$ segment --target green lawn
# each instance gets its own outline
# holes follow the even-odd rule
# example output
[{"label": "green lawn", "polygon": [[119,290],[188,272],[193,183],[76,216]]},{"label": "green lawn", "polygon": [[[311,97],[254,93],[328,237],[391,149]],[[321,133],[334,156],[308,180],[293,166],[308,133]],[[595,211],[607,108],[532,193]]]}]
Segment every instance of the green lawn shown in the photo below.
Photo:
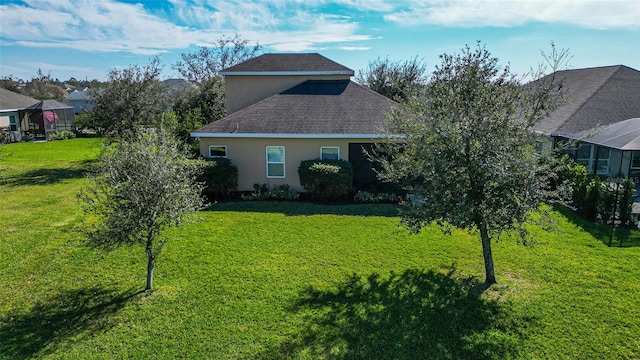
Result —
[{"label": "green lawn", "polygon": [[1,187],[0,228],[0,359],[42,358],[86,359],[91,358],[333,359],[502,359],[509,358],[640,359],[640,235],[637,231],[618,232],[610,249],[608,228],[586,223],[560,207],[551,211],[555,227],[550,234],[532,224],[531,229],[536,236],[534,247],[525,247],[506,237],[493,246],[499,285],[486,289],[482,286],[483,266],[479,239],[464,232],[443,233],[436,228],[427,228],[419,235],[410,235],[400,227],[393,205],[327,205],[291,202],[254,202],[220,203],[200,213],[201,220],[173,232],[155,268],[155,291],[150,295],[138,292],[144,287],[146,264],[143,248],[123,248],[107,254],[87,248],[79,231],[83,218],[75,195],[87,182],[82,173],[90,166],[100,148],[96,139],[77,139],[57,142],[9,144],[5,148],[6,181]]}]

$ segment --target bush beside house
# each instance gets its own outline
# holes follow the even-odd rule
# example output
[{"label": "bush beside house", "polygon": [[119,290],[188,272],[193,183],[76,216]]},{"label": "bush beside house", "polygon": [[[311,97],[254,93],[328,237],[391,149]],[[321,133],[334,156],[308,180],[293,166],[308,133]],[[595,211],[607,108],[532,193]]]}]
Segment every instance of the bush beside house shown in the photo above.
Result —
[{"label": "bush beside house", "polygon": [[595,221],[599,220],[605,224],[617,221],[624,226],[630,225],[635,188],[635,182],[630,179],[607,179],[603,180],[597,175],[589,172],[586,167],[569,159],[565,158],[560,167],[558,174],[560,183],[564,182],[571,186],[572,190],[569,201],[576,211],[588,220]]},{"label": "bush beside house", "polygon": [[311,197],[317,199],[333,199],[346,196],[350,191],[353,178],[353,167],[351,163],[345,160],[324,160],[316,159],[314,160],[305,160],[300,163],[298,171],[300,182],[304,189],[308,191]]},{"label": "bush beside house", "polygon": [[204,182],[205,186],[203,190],[203,195],[210,199],[213,199],[228,196],[237,190],[238,182],[238,168],[234,165],[230,159],[224,158],[217,158],[213,159],[205,159],[204,169],[198,181]]}]

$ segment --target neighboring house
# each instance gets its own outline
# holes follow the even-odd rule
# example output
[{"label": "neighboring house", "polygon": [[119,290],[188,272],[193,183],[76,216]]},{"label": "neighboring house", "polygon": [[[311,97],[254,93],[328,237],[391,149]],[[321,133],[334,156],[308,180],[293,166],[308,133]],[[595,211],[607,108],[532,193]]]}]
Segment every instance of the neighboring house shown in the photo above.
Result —
[{"label": "neighboring house", "polygon": [[3,129],[10,132],[11,141],[22,141],[22,135],[20,129],[20,124],[21,120],[25,115],[24,109],[39,102],[39,100],[2,88],[0,88],[0,130]]},{"label": "neighboring house", "polygon": [[637,165],[640,160],[640,145],[633,142],[624,144],[626,138],[640,129],[640,93],[640,71],[621,65],[560,71],[554,74],[560,81],[560,87],[566,97],[565,102],[557,109],[535,126],[534,130],[549,136],[554,147],[558,147],[560,143],[567,143],[566,139],[580,140],[574,148],[566,151],[580,163],[584,164],[591,171],[603,176],[611,177],[622,176],[638,176]]},{"label": "neighboring house", "polygon": [[221,71],[225,78],[227,116],[193,132],[191,136],[200,139],[200,153],[207,157],[225,157],[231,159],[238,167],[238,189],[242,191],[252,190],[255,183],[265,183],[270,186],[287,184],[298,190],[302,190],[297,170],[301,161],[316,158],[349,160],[354,166],[354,182],[368,183],[376,180],[368,160],[363,156],[363,151],[382,138],[381,129],[386,115],[395,103],[391,100],[350,80],[354,74],[353,70],[317,54],[307,54],[265,54]]},{"label": "neighboring house", "polygon": [[83,90],[76,90],[72,92],[67,96],[65,100],[68,105],[73,107],[75,114],[81,114],[87,112],[92,111],[95,106],[88,92],[88,87]]}]

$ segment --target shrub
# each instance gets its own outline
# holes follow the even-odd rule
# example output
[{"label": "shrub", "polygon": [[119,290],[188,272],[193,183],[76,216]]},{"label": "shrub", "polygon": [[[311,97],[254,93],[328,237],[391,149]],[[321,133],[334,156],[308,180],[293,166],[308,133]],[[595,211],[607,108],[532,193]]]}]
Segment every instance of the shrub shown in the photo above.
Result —
[{"label": "shrub", "polygon": [[632,209],[634,200],[635,190],[635,184],[631,179],[626,179],[622,181],[622,187],[621,192],[619,196],[619,208],[618,206],[619,219],[622,225],[629,225],[631,218]]},{"label": "shrub", "polygon": [[204,169],[198,180],[204,182],[205,186],[203,190],[203,194],[210,198],[213,198],[227,196],[237,190],[238,182],[238,168],[234,165],[230,159],[224,158],[217,158],[213,159],[205,159]]},{"label": "shrub", "polygon": [[357,191],[354,197],[354,201],[361,202],[369,203],[390,202],[397,203],[400,199],[398,195],[391,193],[372,193],[364,191]]},{"label": "shrub", "polygon": [[599,191],[598,212],[603,223],[608,224],[614,220],[615,220],[616,192],[616,184],[609,181],[601,182],[601,186]]},{"label": "shrub", "polygon": [[598,176],[593,176],[590,180],[585,187],[584,197],[580,201],[581,205],[579,208],[579,212],[588,219],[592,221],[596,221],[598,216],[598,209],[599,211],[598,203],[600,199],[601,186],[601,182]]},{"label": "shrub", "polygon": [[93,118],[93,113],[89,112],[85,112],[87,113],[82,113],[75,116],[75,124],[77,129],[81,132],[91,130],[96,130],[96,126],[94,116]]},{"label": "shrub", "polygon": [[76,137],[76,134],[72,131],[68,130],[65,130],[61,131],[56,131],[49,134],[49,140],[53,141],[54,140],[63,140],[72,139]]},{"label": "shrub", "polygon": [[278,186],[274,186],[273,190],[269,190],[268,185],[266,184],[259,184],[257,183],[253,185],[254,190],[251,194],[247,195],[242,194],[241,198],[244,200],[294,200],[298,198],[299,194],[287,184],[285,184]]},{"label": "shrub", "polygon": [[605,224],[614,223],[617,217],[621,225],[628,225],[631,220],[631,216],[635,190],[635,182],[629,179],[610,179],[602,180],[596,175],[588,172],[587,168],[564,155],[558,162],[558,174],[557,183],[552,185],[557,186],[568,185],[571,189],[571,201],[577,212],[592,221],[600,220]]},{"label": "shrub", "polygon": [[301,184],[305,190],[309,192],[312,198],[321,199],[332,199],[341,197],[347,195],[351,187],[353,176],[353,167],[347,160],[324,160],[316,159],[314,160],[305,160],[300,163],[298,170]]}]

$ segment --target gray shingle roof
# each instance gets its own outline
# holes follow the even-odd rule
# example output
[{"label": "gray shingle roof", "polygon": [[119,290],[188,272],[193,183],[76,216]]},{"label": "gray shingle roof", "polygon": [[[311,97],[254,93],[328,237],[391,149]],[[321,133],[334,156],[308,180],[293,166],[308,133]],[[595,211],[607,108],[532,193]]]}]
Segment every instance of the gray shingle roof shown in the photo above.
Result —
[{"label": "gray shingle roof", "polygon": [[387,98],[349,80],[309,80],[305,82],[234,113],[193,132],[194,136],[201,134],[355,134],[378,134],[383,123],[386,113],[390,112],[394,102]]},{"label": "gray shingle roof", "polygon": [[301,73],[306,74],[310,73],[354,75],[354,71],[317,53],[301,53],[297,54],[264,54],[223,70],[219,73],[226,76],[233,75],[247,75],[259,73],[263,75],[289,73]]},{"label": "gray shingle roof", "polygon": [[59,102],[54,100],[43,100],[24,109],[29,110],[46,110],[67,109],[73,109],[73,107]]},{"label": "gray shingle roof", "polygon": [[640,150],[640,118],[633,118],[605,126],[606,127],[587,130],[576,134],[568,134],[562,135],[568,138],[577,139],[586,142],[609,147],[621,150]]},{"label": "gray shingle roof", "polygon": [[574,133],[636,117],[640,117],[640,71],[622,65],[560,71],[555,74],[562,80],[563,89],[567,101],[534,128],[545,133],[557,134],[562,133]]},{"label": "gray shingle roof", "polygon": [[32,105],[39,102],[39,100],[17,93],[0,87],[0,110],[18,109],[22,109]]},{"label": "gray shingle roof", "polygon": [[92,99],[86,90],[84,91],[75,91],[70,93],[66,98],[67,101],[87,101]]}]

